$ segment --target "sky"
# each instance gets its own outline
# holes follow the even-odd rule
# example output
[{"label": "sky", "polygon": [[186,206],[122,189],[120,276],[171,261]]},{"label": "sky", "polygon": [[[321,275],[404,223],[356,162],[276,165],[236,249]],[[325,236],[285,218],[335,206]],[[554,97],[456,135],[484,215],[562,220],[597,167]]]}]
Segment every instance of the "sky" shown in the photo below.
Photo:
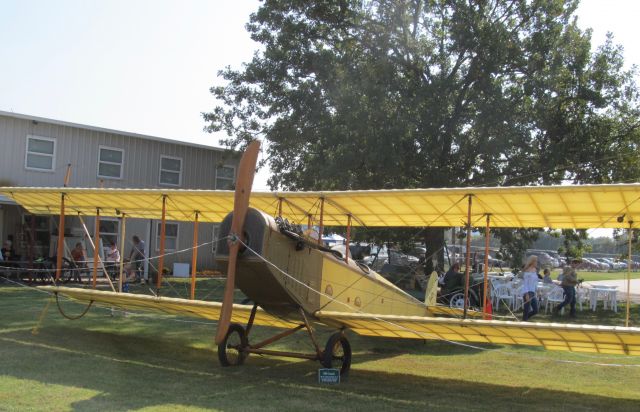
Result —
[{"label": "sky", "polygon": [[[101,1],[59,0],[0,0],[0,110],[216,146],[221,135],[214,136],[203,131],[205,124],[200,113],[211,111],[216,103],[208,90],[212,85],[223,84],[216,73],[227,66],[238,68],[251,58],[258,45],[250,39],[244,27],[251,13],[258,9],[259,2],[255,0],[105,0]],[[624,45],[627,64],[640,64],[640,44],[637,40],[637,18],[640,14],[640,0],[583,0],[578,12],[580,27],[593,29],[593,45],[603,43],[607,30],[614,33],[616,42]],[[268,171],[262,170],[256,179],[255,188],[265,190]]]}]

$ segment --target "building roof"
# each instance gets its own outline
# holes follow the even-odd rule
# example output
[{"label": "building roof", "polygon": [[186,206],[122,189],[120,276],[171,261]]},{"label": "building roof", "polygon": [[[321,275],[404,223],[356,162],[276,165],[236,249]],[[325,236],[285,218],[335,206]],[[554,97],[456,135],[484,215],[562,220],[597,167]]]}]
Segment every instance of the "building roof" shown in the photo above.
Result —
[{"label": "building roof", "polygon": [[38,122],[48,123],[61,126],[79,128],[99,132],[115,134],[135,138],[160,142],[165,143],[199,148],[202,149],[218,151],[227,151],[224,148],[188,142],[160,137],[146,135],[118,130],[99,127],[76,123],[41,117],[23,114],[12,112],[8,112],[0,110],[0,116],[3,116]]}]

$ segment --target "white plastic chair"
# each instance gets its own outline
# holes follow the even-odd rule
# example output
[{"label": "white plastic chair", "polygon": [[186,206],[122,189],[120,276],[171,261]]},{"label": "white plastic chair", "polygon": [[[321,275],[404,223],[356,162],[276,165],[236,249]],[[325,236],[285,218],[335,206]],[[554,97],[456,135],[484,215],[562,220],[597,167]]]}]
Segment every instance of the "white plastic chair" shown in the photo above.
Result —
[{"label": "white plastic chair", "polygon": [[[560,287],[556,287],[551,290],[547,296],[545,302],[545,313],[548,313],[550,305],[554,307],[554,304],[561,304],[564,300],[564,290]],[[564,311],[564,308],[561,310]]]},{"label": "white plastic chair", "polygon": [[524,305],[524,300],[522,290],[522,285],[520,284],[514,284],[512,283],[509,289],[509,293],[512,295],[513,303],[513,309],[514,311],[519,309],[523,307]]},{"label": "white plastic chair", "polygon": [[580,311],[584,310],[583,309],[583,302],[589,302],[590,300],[589,291],[585,288],[581,287],[577,287],[576,290],[576,303],[579,308]]},{"label": "white plastic chair", "polygon": [[494,287],[492,296],[494,300],[494,306],[497,310],[500,307],[500,303],[504,301],[504,302],[508,304],[509,308],[512,308],[514,304],[514,296],[510,293],[510,289],[506,284],[502,284]]}]

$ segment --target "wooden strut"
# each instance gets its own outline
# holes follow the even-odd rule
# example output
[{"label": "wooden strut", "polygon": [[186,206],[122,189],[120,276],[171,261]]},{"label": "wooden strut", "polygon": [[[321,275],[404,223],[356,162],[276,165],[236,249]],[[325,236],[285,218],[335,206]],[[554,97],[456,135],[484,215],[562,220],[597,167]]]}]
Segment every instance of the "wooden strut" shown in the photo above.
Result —
[{"label": "wooden strut", "polygon": [[318,244],[322,246],[322,239],[324,227],[324,201],[325,201],[324,197],[320,197],[320,218],[319,223]]},{"label": "wooden strut", "polygon": [[631,277],[631,273],[632,258],[631,260],[632,252],[632,231],[633,221],[629,221],[628,238],[628,251],[627,274],[627,285],[626,308],[625,327],[629,327],[630,313],[630,304],[631,306],[630,291],[631,283],[630,281]]},{"label": "wooden strut", "polygon": [[97,273],[99,261],[100,247],[100,209],[96,207],[96,213],[94,225],[94,240],[93,245],[94,253],[93,260],[92,283],[92,288],[96,290],[97,284]]},{"label": "wooden strut", "polygon": [[345,263],[348,263],[350,249],[349,248],[351,235],[352,215],[348,213],[347,217],[347,221],[346,238],[345,243],[346,247],[345,254]]},{"label": "wooden strut", "polygon": [[162,206],[160,242],[160,252],[158,268],[157,280],[156,285],[157,293],[159,293],[161,286],[163,274],[164,264],[165,245],[166,227],[166,206],[167,196],[163,194],[162,199]]},{"label": "wooden strut", "polygon": [[122,253],[120,257],[119,268],[118,290],[121,294],[123,291],[124,263],[124,259],[123,257],[125,253],[126,237],[126,216],[123,212],[121,219],[121,223],[122,229],[121,233],[120,246]]},{"label": "wooden strut", "polygon": [[465,277],[464,298],[464,302],[463,319],[466,319],[467,315],[468,307],[469,283],[470,273],[470,259],[471,237],[471,219],[472,199],[473,195],[468,194],[468,202],[467,227],[466,250],[466,258]]},{"label": "wooden strut", "polygon": [[283,198],[279,197],[278,200],[278,217],[282,217],[282,206]]},{"label": "wooden strut", "polygon": [[62,270],[62,266],[64,251],[64,241],[65,219],[65,193],[61,193],[61,197],[60,212],[58,230],[57,258],[56,261],[56,276],[55,278],[56,282],[60,280]]},{"label": "wooden strut", "polygon": [[191,278],[190,299],[193,300],[195,299],[196,274],[197,266],[198,244],[198,227],[199,213],[197,210],[195,213],[193,240],[192,260],[191,265]]},{"label": "wooden strut", "polygon": [[483,304],[482,308],[483,314],[484,319],[488,319],[487,309],[488,289],[488,261],[489,255],[490,233],[490,214],[486,214],[485,244],[484,267],[483,292],[483,296],[482,300]]}]

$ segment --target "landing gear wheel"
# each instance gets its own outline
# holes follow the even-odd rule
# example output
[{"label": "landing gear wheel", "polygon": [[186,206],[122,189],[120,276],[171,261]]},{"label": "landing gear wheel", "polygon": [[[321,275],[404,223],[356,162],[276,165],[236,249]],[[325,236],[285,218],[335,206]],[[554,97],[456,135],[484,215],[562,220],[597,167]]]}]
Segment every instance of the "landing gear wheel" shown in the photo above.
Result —
[{"label": "landing gear wheel", "polygon": [[464,293],[462,292],[457,292],[452,295],[449,300],[449,306],[452,308],[464,309]]},{"label": "landing gear wheel", "polygon": [[[449,301],[449,305],[451,308],[464,309],[464,292],[460,291],[455,293],[450,297]],[[471,310],[480,310],[480,306],[477,302],[480,300],[476,298],[476,294],[471,292],[473,291],[469,291],[468,302],[467,308]]]},{"label": "landing gear wheel", "polygon": [[328,340],[324,351],[322,355],[321,364],[326,368],[334,368],[332,367],[340,368],[340,372],[341,376],[346,375],[349,371],[351,363],[351,358],[352,354],[350,344],[349,342],[342,332],[336,332]]},{"label": "landing gear wheel", "polygon": [[244,327],[236,323],[231,324],[223,341],[218,346],[218,355],[219,361],[222,366],[241,366],[249,353],[244,351],[244,348],[248,347],[248,341]]}]

